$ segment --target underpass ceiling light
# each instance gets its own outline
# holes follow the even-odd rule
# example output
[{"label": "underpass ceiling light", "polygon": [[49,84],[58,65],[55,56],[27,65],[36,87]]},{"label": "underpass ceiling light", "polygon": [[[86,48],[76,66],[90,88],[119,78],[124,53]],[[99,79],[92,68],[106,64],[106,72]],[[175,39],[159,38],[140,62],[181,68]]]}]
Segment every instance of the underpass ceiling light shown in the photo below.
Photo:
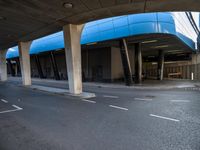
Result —
[{"label": "underpass ceiling light", "polygon": [[63,7],[67,9],[69,9],[73,8],[73,4],[71,3],[63,3]]},{"label": "underpass ceiling light", "polygon": [[97,43],[98,42],[95,42],[91,43],[85,44],[89,46],[90,45],[96,45]]},{"label": "underpass ceiling light", "polygon": [[157,48],[155,49],[160,48],[166,48],[170,46],[168,45],[163,45],[159,46],[151,47],[153,48]]},{"label": "underpass ceiling light", "polygon": [[171,51],[167,51],[167,53],[171,53],[183,51],[181,50],[169,50]]},{"label": "underpass ceiling light", "polygon": [[158,41],[159,40],[153,40],[149,41],[143,41],[142,44],[154,43]]}]

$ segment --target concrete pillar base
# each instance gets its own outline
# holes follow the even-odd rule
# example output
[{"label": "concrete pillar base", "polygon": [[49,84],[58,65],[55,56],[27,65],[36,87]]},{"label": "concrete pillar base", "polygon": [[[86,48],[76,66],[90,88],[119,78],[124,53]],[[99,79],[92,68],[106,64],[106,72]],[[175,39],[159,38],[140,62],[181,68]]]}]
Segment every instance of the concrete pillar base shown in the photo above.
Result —
[{"label": "concrete pillar base", "polygon": [[81,55],[81,48],[80,41],[82,30],[84,26],[85,25],[74,25],[70,24],[63,27],[64,34],[65,48],[66,59],[68,76],[69,88],[70,93],[75,94],[81,94],[82,92],[82,80]]},{"label": "concrete pillar base", "polygon": [[18,46],[19,48],[20,65],[21,68],[22,80],[23,85],[27,86],[30,85],[31,85],[31,76],[30,61],[30,57],[29,53],[31,44],[33,42],[19,42]]},{"label": "concrete pillar base", "polygon": [[0,50],[0,81],[7,81],[7,71],[6,56],[7,50]]}]

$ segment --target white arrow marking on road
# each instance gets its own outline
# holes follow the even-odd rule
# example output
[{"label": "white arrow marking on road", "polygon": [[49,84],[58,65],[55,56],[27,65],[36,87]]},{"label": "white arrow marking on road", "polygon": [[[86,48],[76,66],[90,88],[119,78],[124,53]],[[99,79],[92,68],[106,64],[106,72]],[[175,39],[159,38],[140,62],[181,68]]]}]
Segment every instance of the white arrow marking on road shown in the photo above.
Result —
[{"label": "white arrow marking on road", "polygon": [[15,105],[11,105],[15,108],[17,109],[2,111],[1,110],[0,114],[7,113],[19,111],[24,109],[22,108],[21,108]]},{"label": "white arrow marking on road", "polygon": [[14,107],[19,110],[20,110],[24,109],[20,107],[15,105],[11,105]]}]

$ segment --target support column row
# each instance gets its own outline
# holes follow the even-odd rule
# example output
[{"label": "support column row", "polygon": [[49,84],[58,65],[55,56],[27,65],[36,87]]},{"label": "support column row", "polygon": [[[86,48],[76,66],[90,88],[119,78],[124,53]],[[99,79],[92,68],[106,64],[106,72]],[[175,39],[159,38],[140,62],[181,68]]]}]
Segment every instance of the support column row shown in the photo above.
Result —
[{"label": "support column row", "polygon": [[[84,25],[74,25],[70,24],[63,27],[64,33],[65,48],[66,58],[68,77],[68,78],[70,93],[77,94],[81,94],[82,92],[82,81],[81,60],[81,48],[80,41],[82,30]],[[33,42],[29,41],[31,42],[19,42],[18,46],[19,48],[19,53],[20,65],[22,77],[22,81],[23,85],[31,85],[31,74],[30,57],[29,53],[31,44]],[[0,77],[1,81],[3,81],[7,80],[7,73],[6,56],[5,56],[7,51],[6,50],[4,51],[0,51]],[[41,71],[40,67],[38,71]],[[36,57],[36,62],[38,62],[37,59]]]}]

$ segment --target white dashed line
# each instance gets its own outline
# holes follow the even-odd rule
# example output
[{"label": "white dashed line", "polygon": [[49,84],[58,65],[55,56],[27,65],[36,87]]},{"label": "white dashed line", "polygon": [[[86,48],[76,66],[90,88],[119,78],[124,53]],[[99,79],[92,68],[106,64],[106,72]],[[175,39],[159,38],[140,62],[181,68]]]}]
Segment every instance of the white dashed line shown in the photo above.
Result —
[{"label": "white dashed line", "polygon": [[117,96],[105,95],[102,96],[106,98],[111,98],[116,99],[120,97]]},{"label": "white dashed line", "polygon": [[1,99],[2,102],[7,103],[8,103],[8,101],[3,99]]},{"label": "white dashed line", "polygon": [[149,115],[152,117],[154,117],[158,118],[172,121],[179,122],[180,120],[175,119],[161,116],[156,115],[152,114]]},{"label": "white dashed line", "polygon": [[15,105],[11,105],[14,107],[19,110],[23,110],[24,109],[20,107]]},{"label": "white dashed line", "polygon": [[187,100],[169,100],[172,102],[186,102],[186,103],[191,101]]},{"label": "white dashed line", "polygon": [[134,100],[145,101],[152,101],[152,99],[148,99],[138,98],[134,98]]},{"label": "white dashed line", "polygon": [[82,101],[92,103],[96,103],[96,101],[86,100],[87,99],[82,99]]},{"label": "white dashed line", "polygon": [[128,109],[126,108],[113,105],[109,105],[109,107],[110,107],[123,110],[128,111]]}]

